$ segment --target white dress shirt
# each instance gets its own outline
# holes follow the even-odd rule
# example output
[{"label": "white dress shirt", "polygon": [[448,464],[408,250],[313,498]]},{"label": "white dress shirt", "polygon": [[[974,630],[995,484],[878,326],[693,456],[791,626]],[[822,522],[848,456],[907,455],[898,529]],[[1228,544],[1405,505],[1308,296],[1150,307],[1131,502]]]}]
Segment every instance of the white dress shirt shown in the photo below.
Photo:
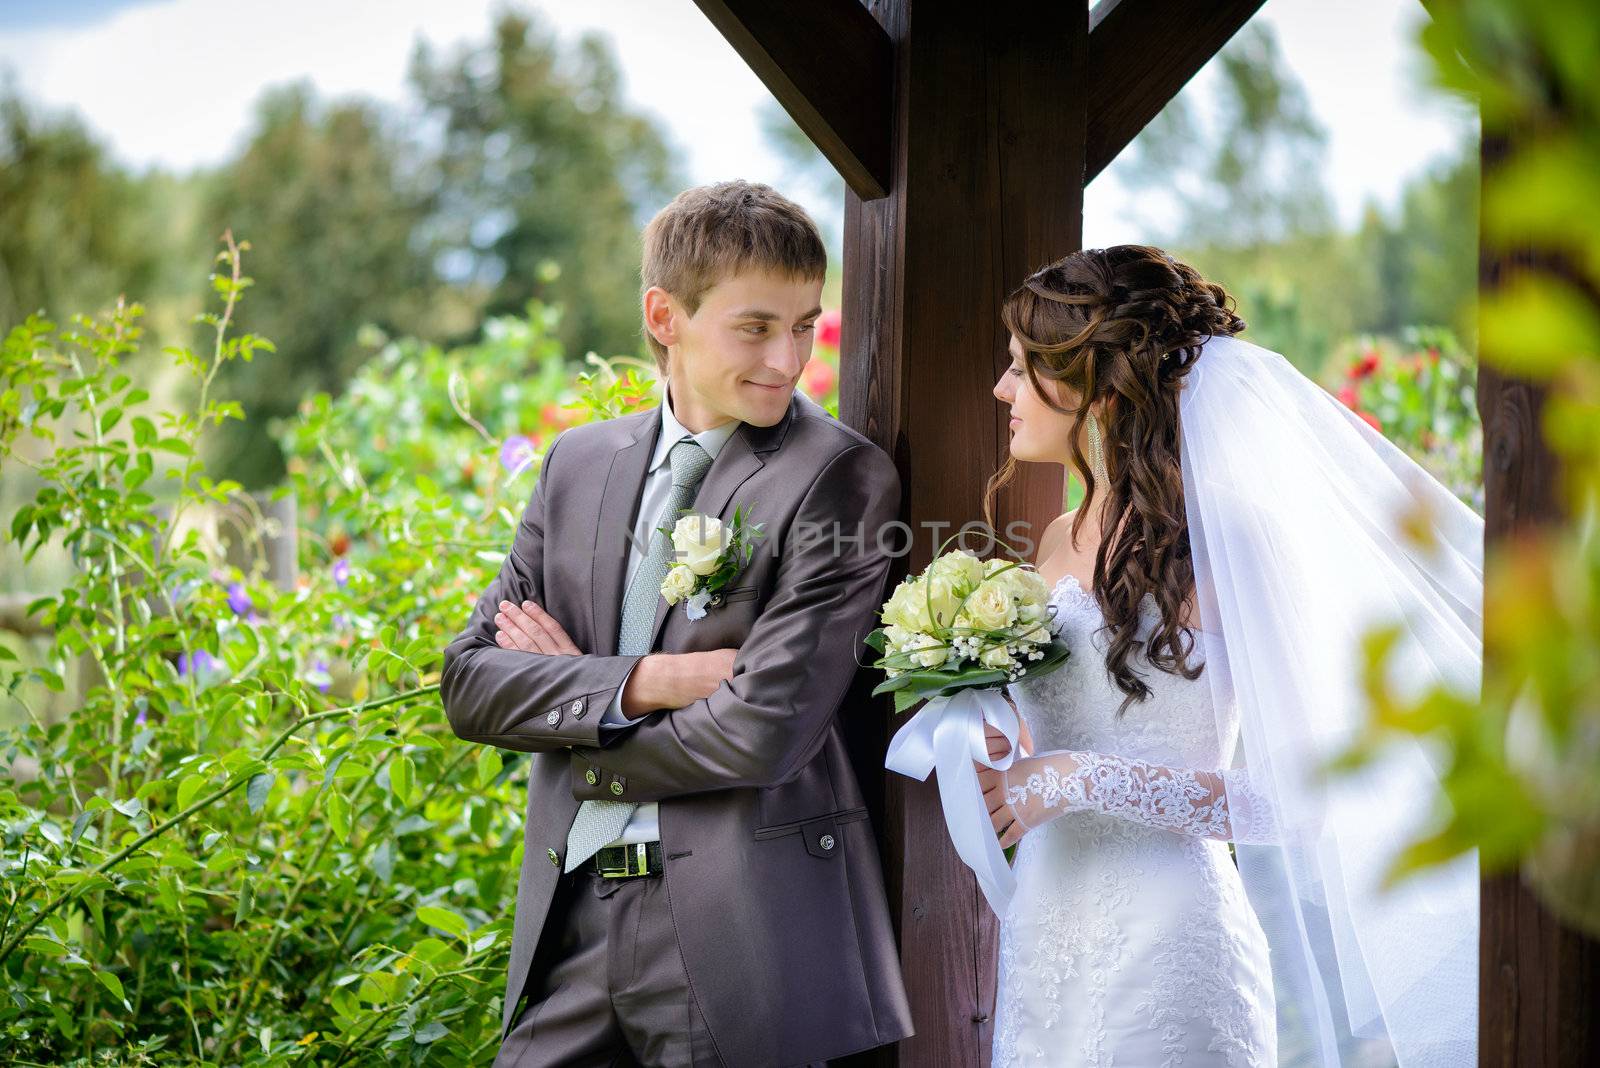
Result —
[{"label": "white dress shirt", "polygon": [[[667,500],[672,480],[668,458],[672,446],[685,437],[692,437],[714,461],[727,439],[743,424],[735,418],[701,433],[692,433],[676,419],[671,409],[668,380],[664,378],[661,384],[659,405],[661,428],[646,477],[634,522],[624,583],[624,596],[644,558],[660,513]],[[657,802],[642,802],[634,811],[620,836],[611,845],[659,841]],[[621,696],[627,681],[626,676],[600,720],[601,729],[625,729],[636,725],[641,720],[629,720],[621,711]]]}]

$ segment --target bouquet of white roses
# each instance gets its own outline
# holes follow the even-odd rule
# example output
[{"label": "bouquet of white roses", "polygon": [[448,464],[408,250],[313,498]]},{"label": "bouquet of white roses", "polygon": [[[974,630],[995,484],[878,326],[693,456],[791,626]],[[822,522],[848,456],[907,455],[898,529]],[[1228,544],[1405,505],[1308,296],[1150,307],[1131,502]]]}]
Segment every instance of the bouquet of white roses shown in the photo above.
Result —
[{"label": "bouquet of white roses", "polygon": [[1049,624],[1048,586],[1035,570],[1017,562],[994,558],[985,561],[962,549],[939,556],[919,575],[905,578],[879,612],[884,625],[865,639],[882,657],[872,665],[883,669],[889,677],[875,688],[874,694],[893,692],[895,712],[902,712],[918,701],[972,687],[991,687],[1046,673],[1066,661],[1067,646],[1053,637]]},{"label": "bouquet of white roses", "polygon": [[[865,639],[881,656],[876,663],[888,676],[873,693],[893,692],[896,713],[924,700],[927,704],[890,739],[885,767],[924,782],[935,770],[947,827],[958,855],[971,868],[994,913],[1003,916],[1015,889],[1015,878],[995,838],[977,777],[977,765],[1004,771],[1014,758],[1021,726],[1016,712],[1000,691],[1002,685],[1055,670],[1068,659],[1068,647],[1052,633],[1048,586],[1030,566],[1002,559],[981,560],[963,549],[939,554],[921,574],[903,580],[879,612],[884,625]],[[986,730],[991,725],[1011,742],[1008,752],[996,760],[989,757]]]}]

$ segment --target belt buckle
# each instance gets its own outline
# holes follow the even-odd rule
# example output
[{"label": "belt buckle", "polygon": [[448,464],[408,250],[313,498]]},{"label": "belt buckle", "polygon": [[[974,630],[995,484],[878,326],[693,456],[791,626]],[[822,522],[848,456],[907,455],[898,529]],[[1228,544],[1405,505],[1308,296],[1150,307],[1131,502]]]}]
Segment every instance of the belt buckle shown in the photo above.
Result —
[{"label": "belt buckle", "polygon": [[649,874],[648,867],[647,843],[634,843],[619,847],[623,852],[624,860],[620,866],[600,864],[597,857],[597,865],[600,875],[605,878],[621,878],[645,875]]}]

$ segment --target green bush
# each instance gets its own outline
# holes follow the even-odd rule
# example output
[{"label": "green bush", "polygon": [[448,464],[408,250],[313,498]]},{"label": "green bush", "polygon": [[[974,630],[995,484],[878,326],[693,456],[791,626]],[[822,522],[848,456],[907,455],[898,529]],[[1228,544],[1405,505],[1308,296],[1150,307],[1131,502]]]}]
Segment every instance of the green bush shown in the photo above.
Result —
[{"label": "green bush", "polygon": [[[453,350],[385,339],[342,397],[314,396],[279,430],[292,478],[271,495],[296,499],[297,574],[273,585],[263,564],[227,566],[193,515],[229,501],[253,507],[236,482],[208,478],[197,458],[205,434],[242,411],[210,389],[225,362],[272,357],[266,339],[229,332],[249,280],[230,236],[213,280],[221,310],[200,316],[212,334],[204,351],[166,350],[196,385],[193,411],[156,411],[119,365],[139,346],[141,307],[121,304],[103,321],[79,317],[65,330],[35,316],[9,333],[0,360],[0,459],[31,468],[40,488],[6,526],[26,559],[59,536],[78,568],[69,584],[28,606],[53,632],[34,665],[0,647],[0,682],[29,718],[0,738],[7,783],[0,791],[0,973],[0,1044],[10,1063],[482,1063],[496,1047],[521,841],[524,784],[498,750],[457,741],[436,698],[440,655],[503,560],[551,436],[574,421],[620,413],[650,398],[648,378],[624,362],[597,359],[578,377],[551,335],[553,309],[492,321],[479,344]],[[64,722],[47,723],[28,700],[40,688],[62,690],[69,662],[90,657],[98,680]],[[26,436],[50,443],[43,461],[18,448]]]}]

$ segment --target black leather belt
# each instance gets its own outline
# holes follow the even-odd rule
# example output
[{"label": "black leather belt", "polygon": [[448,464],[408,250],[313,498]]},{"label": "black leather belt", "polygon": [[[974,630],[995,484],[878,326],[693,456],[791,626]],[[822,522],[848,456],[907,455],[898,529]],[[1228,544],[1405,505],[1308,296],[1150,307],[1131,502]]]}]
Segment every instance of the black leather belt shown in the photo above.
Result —
[{"label": "black leather belt", "polygon": [[660,874],[665,870],[662,847],[660,841],[603,847],[586,863],[586,867],[594,873],[606,878],[626,878]]}]

